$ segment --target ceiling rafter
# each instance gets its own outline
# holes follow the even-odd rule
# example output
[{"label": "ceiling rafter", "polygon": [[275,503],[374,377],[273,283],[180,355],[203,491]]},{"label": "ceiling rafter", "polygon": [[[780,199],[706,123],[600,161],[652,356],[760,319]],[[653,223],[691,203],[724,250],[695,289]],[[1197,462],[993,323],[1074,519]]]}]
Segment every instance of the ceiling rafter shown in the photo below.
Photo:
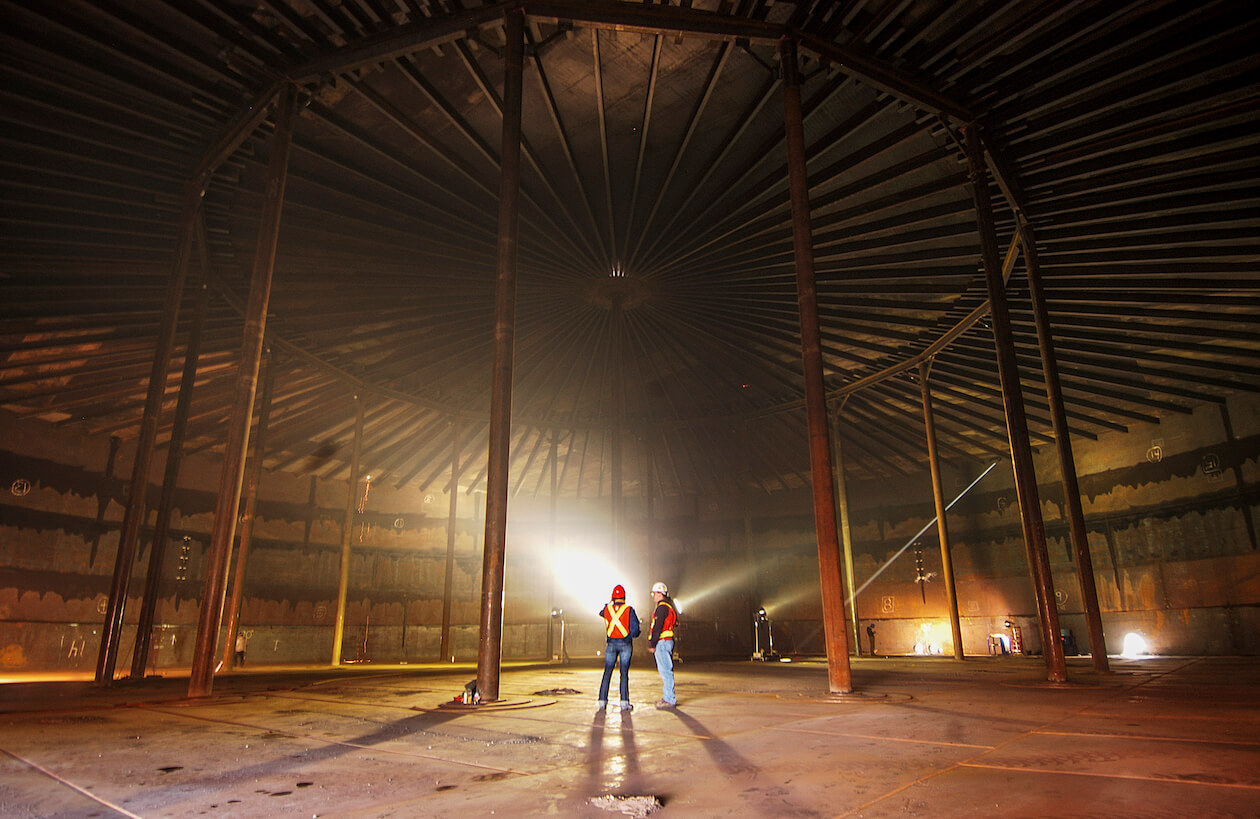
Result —
[{"label": "ceiling rafter", "polygon": [[[0,185],[0,406],[123,438],[139,429],[148,361],[186,189],[204,190],[208,276],[223,300],[207,324],[188,434],[190,450],[215,452],[227,422],[273,102],[283,85],[297,85],[310,103],[297,121],[268,329],[278,360],[268,467],[344,479],[355,393],[368,399],[364,461],[395,486],[484,487],[497,205],[500,58],[504,14],[525,14],[529,34],[517,306],[512,492],[606,498],[613,492],[613,446],[620,439],[623,492],[744,494],[808,486],[797,304],[776,60],[781,37],[800,43],[818,307],[829,397],[850,402],[840,426],[852,475],[874,479],[923,469],[918,384],[902,372],[931,357],[943,456],[955,460],[1002,457],[1005,432],[971,202],[955,126],[975,121],[1010,209],[996,213],[999,242],[1011,241],[1020,218],[1035,226],[1072,436],[1094,437],[1255,391],[1260,380],[1260,332],[1256,330],[1260,160],[1253,46],[1260,13],[1237,0],[1090,3],[918,0],[914,4],[521,2],[385,3],[378,0],[266,0],[249,7],[202,0],[43,6],[0,0],[4,113]],[[1025,285],[1011,277],[1012,323],[1035,442],[1052,439]],[[166,409],[174,402],[179,353],[168,372]],[[451,433],[462,430],[453,470]]]}]

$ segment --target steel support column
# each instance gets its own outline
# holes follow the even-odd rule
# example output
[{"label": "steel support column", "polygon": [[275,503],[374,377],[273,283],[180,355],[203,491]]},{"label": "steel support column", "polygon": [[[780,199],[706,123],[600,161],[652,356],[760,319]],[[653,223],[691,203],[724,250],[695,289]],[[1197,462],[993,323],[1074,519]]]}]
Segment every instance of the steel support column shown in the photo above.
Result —
[{"label": "steel support column", "polygon": [[209,290],[203,283],[199,292],[185,353],[179,393],[172,423],[171,437],[168,445],[161,496],[150,549],[150,554],[132,658],[130,679],[143,679],[151,648],[156,607],[161,591],[161,581],[172,506],[182,459],[188,416],[194,387],[203,331],[209,305]]},{"label": "steel support column", "polygon": [[655,522],[656,501],[658,482],[655,448],[650,440],[644,445],[647,450],[647,459],[645,479],[646,494],[645,503],[645,520],[646,562],[650,583],[656,582],[653,578],[658,576],[653,563],[657,552],[655,540],[656,528]]},{"label": "steel support column", "polygon": [[355,418],[347,498],[342,530],[338,593],[331,664],[335,666],[340,665],[344,636],[347,606],[353,529],[358,501],[357,489],[359,478],[365,410],[364,401],[361,395],[354,395]]},{"label": "steel support column", "polygon": [[266,447],[275,375],[274,360],[271,350],[266,350],[262,366],[264,371],[263,382],[264,386],[259,408],[257,429],[255,435],[253,460],[245,488],[244,508],[241,517],[241,527],[236,556],[232,587],[227,608],[225,624],[222,667],[230,671],[235,665],[235,639],[238,631],[248,557],[256,515],[257,498],[263,470],[262,465]]},{"label": "steel support column", "polygon": [[997,363],[1008,430],[1016,489],[1038,607],[1048,679],[1057,683],[1067,679],[1048,552],[1046,544],[1038,490],[1020,384],[1019,374],[997,244],[983,148],[975,126],[970,124],[963,127],[964,143],[968,158],[970,180],[975,206],[982,258],[989,296]]},{"label": "steel support column", "polygon": [[965,659],[959,617],[957,598],[946,514],[946,505],[942,487],[929,379],[930,364],[926,361],[919,363],[919,373],[925,428],[942,565],[942,575],[945,584],[955,659]]},{"label": "steel support column", "polygon": [[453,591],[453,575],[455,559],[456,533],[460,469],[461,423],[456,419],[452,423],[451,481],[449,487],[449,501],[447,531],[446,558],[445,562],[439,660],[443,662],[454,659],[451,653],[450,631]]},{"label": "steel support column", "polygon": [[547,578],[547,640],[546,655],[548,662],[556,659],[554,641],[554,616],[552,612],[556,611],[555,592],[556,546],[558,535],[558,431],[554,429],[550,431],[551,437],[549,451],[550,488],[549,505],[549,535],[548,564],[545,569]]},{"label": "steel support column", "polygon": [[212,691],[216,648],[226,588],[227,563],[234,538],[250,431],[250,419],[256,391],[287,172],[296,103],[296,90],[290,87],[281,94],[276,116],[256,250],[245,317],[244,335],[231,417],[221,470],[212,532],[207,555],[205,577],[189,685],[189,697],[208,696]]},{"label": "steel support column", "polygon": [[840,433],[840,412],[838,406],[831,416],[834,420],[831,440],[834,462],[835,485],[839,514],[839,530],[843,552],[845,579],[849,604],[849,618],[851,645],[855,656],[862,656],[857,607],[857,601],[850,521],[843,455]]},{"label": "steel support column", "polygon": [[624,372],[622,352],[623,312],[624,295],[618,286],[611,296],[610,346],[611,366],[613,381],[613,427],[611,433],[611,483],[610,490],[613,546],[612,551],[614,565],[620,566],[622,559],[622,544],[624,529],[623,468],[623,431],[625,399],[624,394]]},{"label": "steel support column", "polygon": [[505,73],[504,80],[495,326],[488,454],[485,535],[483,558],[477,682],[482,702],[498,700],[501,656],[504,574],[510,444],[518,222],[519,216],[524,12],[520,9],[511,9],[505,15]]},{"label": "steel support column", "polygon": [[1086,615],[1090,649],[1094,667],[1100,671],[1110,671],[1092,560],[1080,497],[1080,491],[1054,346],[1053,335],[1040,274],[1034,234],[1030,225],[1020,218],[1019,233],[1026,265],[1030,296],[1042,362],[1046,390],[1060,465],[1064,496],[1064,508],[1068,519],[1070,538],[1075,554],[1079,582]]},{"label": "steel support column", "polygon": [[[1247,499],[1247,480],[1241,468],[1237,459],[1231,459],[1230,469],[1234,476],[1237,501],[1248,536],[1248,541],[1253,551],[1258,548],[1255,523],[1248,511],[1249,505]],[[1227,403],[1220,403],[1219,408],[1226,441],[1231,450],[1237,446],[1237,441]]]},{"label": "steel support column", "polygon": [[740,440],[742,475],[741,486],[741,498],[745,561],[745,569],[748,580],[747,587],[748,603],[746,615],[746,624],[752,625],[752,648],[754,652],[757,647],[757,627],[758,611],[764,604],[757,558],[753,543],[752,506],[749,489],[753,481],[750,459],[750,448],[748,426],[748,420],[743,420],[740,426]]},{"label": "steel support column", "polygon": [[112,684],[118,654],[125,606],[141,529],[146,511],[149,477],[172,353],[189,262],[194,244],[202,196],[202,188],[191,183],[185,190],[178,233],[178,243],[172,276],[168,282],[132,468],[128,499],[121,527],[95,673],[95,684]]},{"label": "steel support column", "polygon": [[823,612],[823,622],[828,664],[829,690],[834,693],[852,692],[851,670],[849,662],[832,471],[813,257],[805,151],[796,44],[786,38],[781,41],[781,63],[784,73],[785,130],[787,147],[794,248],[812,483]]}]

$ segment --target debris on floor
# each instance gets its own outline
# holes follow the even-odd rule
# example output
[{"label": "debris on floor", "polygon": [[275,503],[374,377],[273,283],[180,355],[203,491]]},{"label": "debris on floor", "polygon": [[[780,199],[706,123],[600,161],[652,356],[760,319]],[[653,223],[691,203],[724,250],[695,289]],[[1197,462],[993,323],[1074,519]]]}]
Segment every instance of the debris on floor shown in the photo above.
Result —
[{"label": "debris on floor", "polygon": [[618,796],[609,794],[598,797],[594,797],[590,800],[591,806],[610,812],[616,812],[636,819],[648,816],[662,806],[660,802],[655,796]]},{"label": "debris on floor", "polygon": [[574,695],[583,693],[580,690],[571,688],[562,688],[564,687],[541,690],[532,693],[536,696],[547,696],[570,695]]}]

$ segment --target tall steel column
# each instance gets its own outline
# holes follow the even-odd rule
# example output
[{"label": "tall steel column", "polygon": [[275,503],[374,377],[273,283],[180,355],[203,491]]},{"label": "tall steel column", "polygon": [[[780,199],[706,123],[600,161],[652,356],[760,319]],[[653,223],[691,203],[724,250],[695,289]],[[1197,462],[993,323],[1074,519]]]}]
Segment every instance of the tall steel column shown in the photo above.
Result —
[{"label": "tall steel column", "polygon": [[365,409],[362,396],[354,395],[356,418],[354,428],[346,509],[343,521],[339,570],[339,582],[331,664],[335,666],[340,665],[344,635],[347,606],[353,530],[357,505],[357,490],[359,479]]},{"label": "tall steel column", "polygon": [[256,516],[258,491],[261,481],[275,376],[274,360],[271,350],[266,350],[263,362],[263,393],[260,401],[257,430],[255,435],[253,460],[245,488],[244,508],[241,517],[241,529],[237,548],[232,587],[227,609],[222,667],[231,671],[235,665],[235,638],[238,632],[248,558]]},{"label": "tall steel column", "polygon": [[547,580],[547,638],[546,657],[549,662],[553,659],[558,659],[555,654],[554,637],[555,617],[550,613],[556,610],[555,591],[556,546],[558,535],[558,431],[553,429],[550,433],[551,437],[548,457],[550,477],[549,516],[549,537],[548,562],[545,568]]},{"label": "tall steel column", "polygon": [[834,693],[852,692],[836,519],[835,499],[823,372],[808,195],[808,186],[796,44],[785,37],[780,44],[784,83],[785,123],[799,314],[816,531],[822,597],[824,634],[827,653],[829,690]]},{"label": "tall steel column", "polygon": [[858,614],[850,519],[840,431],[840,412],[838,407],[832,415],[834,422],[831,441],[833,451],[836,494],[838,502],[840,535],[843,552],[845,578],[849,607],[849,633],[854,656],[862,656]]},{"label": "tall steel column", "polygon": [[1080,497],[1080,492],[1054,347],[1053,335],[1040,274],[1034,234],[1030,225],[1021,218],[1019,229],[1027,271],[1030,295],[1045,380],[1045,384],[1060,465],[1065,507],[1086,616],[1091,655],[1094,667],[1100,671],[1110,671],[1092,560]]},{"label": "tall steel column", "polygon": [[178,243],[173,273],[168,283],[133,464],[127,504],[122,522],[96,666],[95,683],[107,685],[112,683],[118,655],[125,606],[141,529],[146,511],[149,477],[161,412],[186,278],[200,211],[202,188],[191,183],[186,187],[178,232]]},{"label": "tall steel column", "polygon": [[614,393],[613,404],[613,427],[611,437],[611,489],[613,553],[614,565],[620,566],[622,562],[622,543],[624,528],[623,473],[623,432],[625,397],[622,352],[623,306],[624,296],[618,286],[611,296],[610,351]]},{"label": "tall steel column", "polygon": [[518,221],[519,215],[524,12],[518,8],[505,13],[505,75],[504,79],[495,328],[487,474],[486,515],[482,578],[477,681],[482,702],[498,700],[502,637],[504,573],[510,444]]},{"label": "tall steel column", "polygon": [[[156,608],[161,590],[161,583],[171,512],[181,464],[189,410],[194,387],[203,331],[209,304],[209,289],[203,284],[198,295],[193,321],[186,347],[179,394],[172,422],[171,438],[168,444],[161,497],[154,529],[132,660],[130,679],[143,679],[151,648]],[[204,251],[204,234],[199,231],[198,235],[203,238],[202,245]]]},{"label": "tall steel column", "polygon": [[745,418],[740,424],[740,444],[742,472],[740,481],[744,547],[745,569],[748,580],[746,588],[747,598],[746,625],[752,627],[751,642],[754,652],[757,646],[757,630],[758,612],[764,603],[756,554],[753,544],[753,531],[752,508],[749,486],[753,482],[751,465],[749,458],[750,449],[748,427],[748,422]]},{"label": "tall steel column", "polygon": [[1066,674],[1062,643],[1059,634],[1059,622],[1034,466],[1032,456],[1006,296],[998,252],[983,147],[973,124],[963,127],[964,142],[969,162],[969,173],[977,218],[983,264],[989,296],[997,363],[1007,423],[1017,495],[1038,605],[1048,679],[1054,682],[1064,682]]},{"label": "tall steel column", "polygon": [[[1258,549],[1255,521],[1247,511],[1249,506],[1246,493],[1247,489],[1247,479],[1236,458],[1230,465],[1230,469],[1234,477],[1237,501],[1252,550]],[[1219,404],[1219,410],[1226,441],[1231,450],[1236,447],[1237,441],[1227,403]]]},{"label": "tall steel column", "polygon": [[212,532],[206,562],[206,574],[201,603],[189,687],[189,697],[208,696],[212,690],[216,648],[226,589],[227,564],[235,532],[249,438],[251,415],[256,391],[288,165],[296,103],[296,90],[289,86],[281,96],[276,116],[256,250],[246,311],[243,341],[232,412],[221,470]]},{"label": "tall steel column", "polygon": [[656,553],[656,544],[655,540],[656,528],[655,524],[656,498],[658,487],[655,448],[650,440],[645,445],[647,452],[647,462],[645,470],[645,525],[646,557],[645,562],[649,576],[649,582],[655,582],[654,578],[658,576],[654,564]]},{"label": "tall steel column", "polygon": [[444,574],[443,597],[439,658],[443,662],[453,658],[451,651],[450,631],[453,591],[453,576],[455,557],[456,533],[460,469],[461,425],[459,419],[452,421],[452,432],[451,479],[449,490],[446,555]]},{"label": "tall steel column", "polygon": [[946,504],[942,488],[929,378],[930,365],[926,360],[919,363],[919,374],[929,460],[933,489],[933,494],[942,564],[942,574],[946,589],[955,659],[964,660],[964,654],[951,552],[946,515]]}]

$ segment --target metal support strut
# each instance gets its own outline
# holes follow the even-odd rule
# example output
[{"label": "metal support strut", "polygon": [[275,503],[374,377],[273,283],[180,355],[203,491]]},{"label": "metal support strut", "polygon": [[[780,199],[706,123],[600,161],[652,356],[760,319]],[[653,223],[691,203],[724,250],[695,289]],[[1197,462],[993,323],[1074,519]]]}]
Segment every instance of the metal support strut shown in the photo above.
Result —
[{"label": "metal support strut", "polygon": [[506,44],[503,107],[495,326],[487,472],[486,514],[483,559],[477,683],[482,703],[498,700],[501,657],[504,575],[510,439],[518,221],[519,217],[524,14],[518,7],[505,13]]},{"label": "metal support strut", "polygon": [[828,662],[828,682],[831,693],[850,693],[852,687],[836,518],[835,498],[823,371],[808,196],[808,181],[799,78],[796,68],[797,53],[795,43],[785,38],[781,42],[781,60],[784,70],[785,135],[788,149],[788,164],[799,314],[816,531],[823,610],[824,637]]}]

